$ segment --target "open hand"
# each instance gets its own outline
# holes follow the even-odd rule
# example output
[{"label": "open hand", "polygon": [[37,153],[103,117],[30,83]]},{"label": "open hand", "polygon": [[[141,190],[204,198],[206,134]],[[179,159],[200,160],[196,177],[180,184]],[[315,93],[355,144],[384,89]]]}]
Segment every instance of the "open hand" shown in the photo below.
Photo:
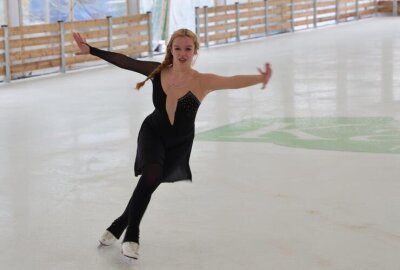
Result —
[{"label": "open hand", "polygon": [[73,32],[73,37],[78,46],[80,50],[80,51],[74,54],[78,55],[82,55],[89,54],[90,50],[90,49],[87,43],[86,44],[86,39],[82,37],[79,33],[75,32]]},{"label": "open hand", "polygon": [[265,88],[268,83],[270,79],[272,74],[272,70],[269,63],[266,63],[265,66],[265,71],[264,71],[259,68],[258,69],[258,70],[262,76],[263,74],[263,79],[262,84],[263,84],[261,89],[265,89]]}]

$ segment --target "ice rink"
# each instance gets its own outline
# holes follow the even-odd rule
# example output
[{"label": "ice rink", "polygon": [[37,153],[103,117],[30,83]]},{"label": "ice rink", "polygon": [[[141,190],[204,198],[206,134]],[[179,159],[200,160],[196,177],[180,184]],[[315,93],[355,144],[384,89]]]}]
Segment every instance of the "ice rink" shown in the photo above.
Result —
[{"label": "ice rink", "polygon": [[[273,75],[267,90],[260,90],[260,85],[240,90],[226,90],[212,93],[204,99],[197,115],[196,136],[191,157],[193,181],[162,185],[155,192],[142,222],[140,256],[139,261],[131,261],[121,256],[121,242],[109,247],[98,247],[98,238],[113,220],[121,214],[137,182],[133,171],[137,134],[144,117],[153,110],[150,82],[139,92],[133,89],[142,76],[110,65],[24,80],[0,85],[0,268],[10,270],[87,270],[132,269],[155,270],[244,270],[331,270],[400,270],[400,18],[385,17],[368,19],[311,30],[289,33],[232,44],[201,49],[195,68],[201,72],[210,72],[222,75],[253,74],[267,61],[272,64]],[[163,56],[156,56],[154,60],[160,61]]]}]

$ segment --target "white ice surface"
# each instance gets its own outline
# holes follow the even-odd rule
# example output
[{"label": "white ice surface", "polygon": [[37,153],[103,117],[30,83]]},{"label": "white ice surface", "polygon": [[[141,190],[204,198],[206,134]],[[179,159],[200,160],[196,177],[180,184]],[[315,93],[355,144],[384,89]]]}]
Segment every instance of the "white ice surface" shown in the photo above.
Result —
[{"label": "white ice surface", "polygon": [[[144,117],[152,111],[150,83],[140,93],[132,89],[142,76],[106,65],[102,67],[4,84],[0,86],[0,268],[10,270],[32,269],[45,270],[81,269],[86,270],[118,269],[171,270],[186,269],[251,270],[319,270],[324,269],[347,270],[400,270],[400,155],[311,150],[292,148],[263,143],[244,143],[195,141],[191,159],[193,183],[163,184],[155,193],[142,223],[140,259],[135,262],[124,259],[120,252],[120,243],[108,248],[98,248],[98,238],[111,221],[123,211],[137,181],[133,174],[137,132]],[[222,75],[251,74],[266,61],[271,61],[274,73],[267,91],[260,91],[258,86],[238,91],[223,91],[211,94],[204,100],[198,113],[197,128],[199,132],[251,117],[391,117],[400,121],[400,18],[374,18],[310,31],[297,32],[201,50],[195,67],[200,71],[217,73]]]}]

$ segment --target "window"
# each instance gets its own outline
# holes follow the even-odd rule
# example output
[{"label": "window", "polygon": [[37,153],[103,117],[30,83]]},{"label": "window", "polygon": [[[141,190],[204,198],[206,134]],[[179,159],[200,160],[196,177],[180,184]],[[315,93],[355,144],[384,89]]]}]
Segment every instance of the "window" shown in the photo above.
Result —
[{"label": "window", "polygon": [[74,14],[75,20],[85,20],[103,18],[110,16],[117,17],[122,16],[126,16],[127,14],[126,0],[75,0],[74,10]]},{"label": "window", "polygon": [[7,24],[6,8],[6,4],[5,1],[7,0],[0,0],[0,24],[2,25]]},{"label": "window", "polygon": [[[74,20],[87,20],[104,18],[108,16],[118,17],[121,16],[125,16],[127,12],[126,0],[51,0],[22,0],[22,7],[24,19],[24,24],[27,25],[45,23],[53,23],[61,20],[65,21]],[[1,2],[6,0],[0,0]]]},{"label": "window", "polygon": [[24,25],[35,24],[43,23],[46,21],[45,2],[46,1],[36,0],[24,0],[22,1],[23,21]]},{"label": "window", "polygon": [[69,10],[70,0],[52,0],[48,2],[49,6],[49,22],[54,23],[52,22],[63,21],[68,21],[70,17]]}]

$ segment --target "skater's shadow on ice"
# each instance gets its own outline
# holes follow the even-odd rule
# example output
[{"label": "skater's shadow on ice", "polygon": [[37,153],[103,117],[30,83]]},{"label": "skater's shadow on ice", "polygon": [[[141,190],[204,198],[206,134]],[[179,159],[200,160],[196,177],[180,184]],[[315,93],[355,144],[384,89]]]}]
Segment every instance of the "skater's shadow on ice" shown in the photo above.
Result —
[{"label": "skater's shadow on ice", "polygon": [[133,259],[128,258],[122,255],[121,248],[121,247],[116,245],[106,246],[100,244],[97,248],[98,253],[100,258],[103,262],[104,263],[109,264],[109,265],[114,267],[117,265],[122,268],[117,268],[120,269],[125,269],[125,267],[127,267],[126,269],[137,269],[137,261]]}]

